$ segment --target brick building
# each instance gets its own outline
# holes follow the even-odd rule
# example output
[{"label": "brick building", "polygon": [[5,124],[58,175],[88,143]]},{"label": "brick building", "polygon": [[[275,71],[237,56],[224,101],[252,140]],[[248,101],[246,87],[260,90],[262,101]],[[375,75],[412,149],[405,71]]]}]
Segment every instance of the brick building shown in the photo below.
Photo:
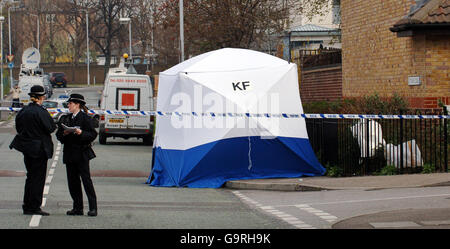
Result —
[{"label": "brick building", "polygon": [[341,0],[342,66],[342,92],[344,99],[377,93],[383,97],[389,97],[396,93],[408,99],[412,108],[438,108],[439,98],[445,105],[450,105],[450,0],[405,0],[375,1]]}]

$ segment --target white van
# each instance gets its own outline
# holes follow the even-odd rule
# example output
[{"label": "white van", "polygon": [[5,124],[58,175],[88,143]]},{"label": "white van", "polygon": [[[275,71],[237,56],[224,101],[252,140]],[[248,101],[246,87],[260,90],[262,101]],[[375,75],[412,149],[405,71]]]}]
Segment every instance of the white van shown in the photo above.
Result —
[{"label": "white van", "polygon": [[50,93],[48,87],[49,86],[45,84],[46,79],[41,75],[37,75],[33,76],[20,76],[18,83],[19,87],[22,91],[19,97],[19,102],[21,106],[29,104],[29,100],[30,96],[28,94],[30,91],[32,86],[35,85],[39,85],[45,88],[47,93],[47,98],[51,97],[50,96]]},{"label": "white van", "polygon": [[[106,77],[104,87],[100,102],[100,109],[105,110],[147,111],[153,111],[153,92],[151,83],[148,75],[134,74],[128,74],[126,68],[111,68]],[[152,129],[153,117],[147,116],[119,115],[100,115],[99,140],[100,144],[106,144],[107,137],[121,137],[127,139],[131,137],[143,138],[144,144],[151,145],[153,131]]]}]

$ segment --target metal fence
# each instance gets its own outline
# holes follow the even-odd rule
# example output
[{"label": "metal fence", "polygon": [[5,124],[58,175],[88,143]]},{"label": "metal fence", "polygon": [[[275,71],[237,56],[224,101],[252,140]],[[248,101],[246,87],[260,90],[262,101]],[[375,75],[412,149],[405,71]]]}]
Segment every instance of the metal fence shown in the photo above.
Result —
[{"label": "metal fence", "polygon": [[[385,115],[381,118],[377,115],[301,114],[278,114],[284,118],[305,118],[310,143],[321,164],[329,169],[337,170],[339,174],[344,176],[377,174],[387,167],[396,173],[443,172],[448,172],[450,147],[449,132],[449,124],[450,119],[446,110],[408,113],[401,118],[396,115]],[[137,112],[136,115],[156,115],[156,113],[146,113]],[[0,114],[8,111],[10,107],[0,110]],[[414,117],[408,117],[411,113]],[[184,113],[190,115],[193,113]],[[96,110],[100,112],[106,111]]]},{"label": "metal fence", "polygon": [[296,63],[299,67],[304,68],[309,68],[323,66],[341,64],[342,62],[342,53],[341,49],[329,48],[327,49],[322,49],[308,50],[304,49],[300,50],[295,50],[291,51],[291,61]]},{"label": "metal fence", "polygon": [[[315,119],[307,118],[306,121],[310,142],[317,157],[324,167],[338,171],[340,175],[345,176],[377,174],[387,167],[398,174],[428,172],[448,172],[448,156],[450,152],[448,119],[422,119],[418,118],[406,119]],[[411,113],[418,115],[442,115],[444,111],[430,111]]]}]

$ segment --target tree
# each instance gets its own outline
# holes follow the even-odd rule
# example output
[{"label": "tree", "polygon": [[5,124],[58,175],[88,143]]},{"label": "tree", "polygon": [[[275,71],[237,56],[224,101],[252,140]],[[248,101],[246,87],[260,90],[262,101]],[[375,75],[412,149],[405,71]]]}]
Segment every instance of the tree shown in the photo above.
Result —
[{"label": "tree", "polygon": [[[65,56],[69,44],[65,44],[65,38],[61,32],[61,26],[57,25],[57,18],[61,11],[57,6],[62,2],[67,2],[64,0],[55,0],[51,2],[47,0],[38,0],[36,1],[25,1],[23,6],[25,7],[25,14],[22,19],[24,23],[24,31],[23,35],[29,40],[33,41],[34,47],[38,47],[46,54],[42,54],[43,59],[48,59],[41,61],[55,63],[58,57]],[[39,34],[37,38],[38,29],[37,28],[39,23]]]},{"label": "tree", "polygon": [[[99,53],[104,55],[106,59],[105,68],[105,75],[108,71],[114,49],[126,48],[128,41],[128,30],[127,26],[119,24],[119,17],[130,17],[132,21],[133,42],[140,41],[144,54],[158,53],[158,62],[168,66],[178,63],[180,58],[179,23],[179,0],[52,0],[40,0],[27,2],[28,11],[22,13],[22,22],[12,21],[16,24],[20,23],[22,27],[13,30],[22,30],[20,37],[13,33],[13,46],[36,44],[36,16],[30,16],[29,12],[41,14],[41,24],[45,22],[45,12],[51,10],[59,13],[55,24],[49,25],[41,25],[41,47],[50,47],[54,59],[68,48],[72,49],[74,67],[83,56],[86,40],[86,27],[85,10],[89,11],[90,22],[89,38]],[[305,16],[311,16],[322,12],[325,6],[334,0],[184,0],[184,10],[185,50],[188,57],[193,56],[216,49],[227,47],[247,48],[266,51],[278,41],[278,36],[289,26],[290,18],[294,13],[301,13]],[[64,31],[65,37],[55,37],[59,30]],[[70,46],[63,45],[65,39]],[[46,3],[42,7],[38,3]],[[13,49],[17,52],[21,48]],[[62,46],[60,50],[55,47]],[[23,42],[18,41],[23,38]]]},{"label": "tree", "polygon": [[68,36],[67,45],[67,55],[71,58],[72,72],[72,79],[76,78],[75,77],[75,68],[78,67],[81,58],[83,58],[86,50],[86,12],[89,13],[87,1],[83,0],[74,0],[70,1],[60,1],[56,3],[56,7],[61,15],[58,15],[55,21],[55,25],[59,27],[64,33],[66,38]]},{"label": "tree", "polygon": [[97,47],[105,56],[105,76],[108,71],[110,66],[113,46],[123,28],[119,23],[119,19],[121,15],[130,9],[130,2],[123,0],[99,0],[95,1],[88,1],[87,4],[89,9],[93,11],[92,21],[90,19],[91,27],[89,33],[89,38],[95,43]]},{"label": "tree", "polygon": [[324,9],[325,10],[329,9],[329,5],[333,2],[331,1],[335,2],[335,0],[300,0],[300,13],[311,20],[313,16],[320,15],[324,15],[325,13]]},{"label": "tree", "polygon": [[86,48],[86,12],[90,13],[86,1],[82,0],[73,0],[71,1],[63,1],[58,3],[57,6],[61,11],[63,15],[58,17],[56,20],[56,24],[65,34],[72,49],[72,65],[77,66],[80,60],[83,56]]},{"label": "tree", "polygon": [[[185,45],[186,55],[193,56],[208,51],[225,47],[249,48],[258,49],[265,47],[271,36],[283,31],[289,19],[290,11],[296,8],[298,2],[293,0],[216,0],[212,1],[198,0],[185,0],[184,3],[185,28],[184,26],[186,43]],[[161,22],[164,32],[173,36],[178,33],[179,27],[178,0],[166,0],[160,9],[163,13]]]},{"label": "tree", "polygon": [[135,0],[131,7],[130,14],[132,17],[132,25],[134,29],[133,34],[133,38],[140,41],[143,52],[143,54],[152,54],[154,51],[154,35],[157,21],[159,17],[157,13],[157,0]]}]

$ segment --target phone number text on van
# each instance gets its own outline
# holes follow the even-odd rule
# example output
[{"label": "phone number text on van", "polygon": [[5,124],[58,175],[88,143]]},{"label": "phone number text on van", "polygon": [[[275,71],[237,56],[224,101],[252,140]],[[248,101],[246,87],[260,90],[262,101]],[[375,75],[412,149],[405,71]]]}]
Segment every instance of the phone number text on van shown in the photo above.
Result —
[{"label": "phone number text on van", "polygon": [[116,79],[112,78],[111,80],[110,78],[110,82],[119,83],[147,83],[147,80],[143,79],[144,80],[138,79]]}]

